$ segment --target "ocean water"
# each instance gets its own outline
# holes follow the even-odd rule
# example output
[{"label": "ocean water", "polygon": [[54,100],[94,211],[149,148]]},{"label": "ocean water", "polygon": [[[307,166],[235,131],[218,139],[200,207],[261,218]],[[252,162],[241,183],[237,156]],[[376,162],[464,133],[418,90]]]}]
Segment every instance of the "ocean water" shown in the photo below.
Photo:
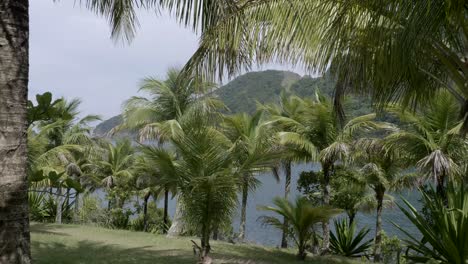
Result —
[{"label": "ocean water", "polygon": [[[273,227],[263,225],[258,219],[260,216],[269,214],[269,212],[256,210],[259,205],[272,205],[272,201],[275,196],[284,196],[284,179],[282,178],[278,182],[273,176],[271,172],[266,172],[257,176],[261,183],[257,189],[253,192],[249,193],[247,208],[246,235],[246,240],[253,243],[271,246],[276,246],[280,245],[281,239],[281,232]],[[413,235],[420,237],[419,233],[407,219],[405,215],[396,206],[393,208],[388,208],[383,210],[383,229],[389,236],[398,235],[400,239],[406,236],[393,225],[397,224]],[[316,164],[295,164],[292,169],[291,189],[290,198],[293,199],[300,194],[297,190],[297,181],[301,172],[320,169],[320,165]],[[371,239],[375,234],[375,230],[376,218],[374,213],[368,214],[358,213],[356,217],[358,228],[367,227],[371,229],[368,235]],[[404,192],[391,194],[395,199],[396,203],[402,204],[401,197],[410,201],[416,208],[420,207],[419,200],[419,194],[415,191],[402,191]],[[234,232],[238,233],[240,220],[240,207],[237,212],[233,217],[233,223]],[[174,198],[169,201],[169,213],[172,218],[175,211],[176,202]],[[106,196],[104,192],[98,192],[98,196],[102,199]],[[163,201],[159,199],[158,204],[159,208],[163,206]],[[342,217],[347,216],[343,213]],[[104,207],[107,203],[103,204]]]}]

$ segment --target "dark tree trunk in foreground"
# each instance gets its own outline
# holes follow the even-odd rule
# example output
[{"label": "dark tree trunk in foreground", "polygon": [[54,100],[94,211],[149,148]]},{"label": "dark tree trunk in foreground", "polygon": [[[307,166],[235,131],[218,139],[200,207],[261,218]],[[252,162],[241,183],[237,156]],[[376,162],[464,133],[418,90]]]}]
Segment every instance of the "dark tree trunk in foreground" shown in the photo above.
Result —
[{"label": "dark tree trunk in foreground", "polygon": [[20,264],[31,263],[30,254],[30,243],[28,209],[28,190],[26,170],[27,154],[26,146],[27,134],[27,112],[28,60],[29,31],[28,0],[0,0],[0,195],[0,263]]},{"label": "dark tree trunk in foreground", "polygon": [[248,190],[249,192],[248,185],[248,181],[247,176],[244,176],[242,188],[242,192],[241,211],[241,215],[239,233],[239,238],[242,242],[245,238],[246,228],[246,211],[248,196]]},{"label": "dark tree trunk in foreground", "polygon": [[[285,191],[284,195],[285,199],[288,199],[290,191],[291,177],[291,161],[286,161],[284,162],[285,176]],[[286,218],[283,218],[283,229],[281,243],[281,248],[287,248],[287,234],[288,222]]]},{"label": "dark tree trunk in foreground", "polygon": [[441,175],[437,175],[436,180],[437,180],[436,191],[439,197],[443,198],[444,199],[446,198],[445,187],[445,175],[443,174],[439,174]]},{"label": "dark tree trunk in foreground", "polygon": [[165,190],[164,197],[164,207],[163,218],[163,222],[164,226],[163,227],[163,234],[167,234],[169,221],[168,220],[168,208],[169,192],[166,188]]},{"label": "dark tree trunk in foreground", "polygon": [[374,243],[375,244],[374,251],[374,262],[380,262],[381,260],[382,248],[381,250],[382,238],[382,220],[383,200],[385,192],[385,188],[383,186],[379,186],[376,190],[377,207],[376,226],[376,231]]},{"label": "dark tree trunk in foreground", "polygon": [[[323,204],[327,207],[330,203],[330,182],[331,166],[327,164],[322,164],[324,178],[323,195]],[[328,221],[322,223],[323,231],[322,253],[327,253],[329,250],[330,230],[329,223]]]},{"label": "dark tree trunk in foreground", "polygon": [[146,193],[144,197],[143,210],[143,222],[144,228],[143,226],[143,231],[146,232],[148,231],[148,214],[147,216],[148,201],[151,195],[151,193],[149,192],[147,193]]}]

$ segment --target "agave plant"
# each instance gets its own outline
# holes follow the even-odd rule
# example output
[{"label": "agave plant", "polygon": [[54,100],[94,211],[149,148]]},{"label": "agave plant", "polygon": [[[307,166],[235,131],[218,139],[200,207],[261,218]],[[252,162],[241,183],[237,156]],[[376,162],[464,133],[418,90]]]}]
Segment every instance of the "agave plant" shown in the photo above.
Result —
[{"label": "agave plant", "polygon": [[406,200],[403,200],[407,208],[399,205],[400,209],[422,234],[423,238],[422,240],[412,235],[400,226],[396,225],[409,238],[403,241],[408,245],[409,251],[406,258],[417,263],[426,263],[431,260],[435,260],[439,263],[463,264],[468,262],[468,191],[465,186],[455,187],[452,185],[447,190],[447,195],[446,200],[440,198],[432,188],[428,191],[421,191],[423,199],[428,208],[432,219],[432,223],[428,222],[421,213]]},{"label": "agave plant", "polygon": [[330,248],[332,252],[336,254],[341,255],[348,257],[360,257],[367,254],[365,253],[371,248],[373,239],[365,240],[366,237],[370,230],[369,228],[362,228],[355,236],[356,228],[356,221],[349,224],[347,220],[344,218],[338,220],[334,220],[335,234],[332,232],[330,232]]}]

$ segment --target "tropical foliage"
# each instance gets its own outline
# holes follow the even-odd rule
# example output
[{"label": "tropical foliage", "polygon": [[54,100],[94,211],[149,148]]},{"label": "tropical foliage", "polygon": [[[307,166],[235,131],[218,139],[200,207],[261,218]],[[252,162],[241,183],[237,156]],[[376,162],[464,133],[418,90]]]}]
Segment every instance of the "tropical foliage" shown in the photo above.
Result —
[{"label": "tropical foliage", "polygon": [[365,228],[361,229],[356,235],[356,222],[348,223],[345,218],[340,220],[334,220],[335,233],[331,232],[330,234],[331,240],[330,238],[331,249],[333,253],[350,257],[359,257],[367,254],[367,252],[372,246],[372,239],[366,241],[366,237],[370,230],[371,229]]},{"label": "tropical foliage", "polygon": [[[288,227],[287,231],[289,236],[293,239],[298,249],[297,257],[303,261],[306,257],[307,253],[306,248],[308,244],[314,235],[314,225],[318,223],[328,221],[328,219],[341,212],[340,210],[334,209],[327,207],[314,207],[307,199],[299,197],[293,203],[286,199],[277,197],[273,200],[273,204],[277,207],[267,206],[263,206],[258,209],[272,212],[288,220]],[[283,220],[273,216],[263,216],[259,219],[264,223],[283,230]]]},{"label": "tropical foliage", "polygon": [[427,205],[431,215],[432,223],[427,222],[423,215],[412,205],[407,200],[403,200],[405,206],[399,205],[400,209],[421,233],[424,236],[422,240],[412,235],[406,230],[400,227],[398,228],[406,234],[408,238],[404,240],[410,250],[406,258],[417,263],[426,263],[429,261],[434,260],[440,263],[465,263],[468,259],[467,251],[468,249],[467,223],[468,219],[468,193],[466,187],[463,185],[458,186],[451,183],[447,190],[446,199],[442,198],[433,190],[421,192],[424,200]]}]

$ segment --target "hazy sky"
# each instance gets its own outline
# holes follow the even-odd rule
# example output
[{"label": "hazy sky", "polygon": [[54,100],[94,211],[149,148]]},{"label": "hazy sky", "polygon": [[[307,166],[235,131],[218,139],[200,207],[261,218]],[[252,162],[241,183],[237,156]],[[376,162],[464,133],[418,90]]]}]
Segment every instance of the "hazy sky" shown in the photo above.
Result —
[{"label": "hazy sky", "polygon": [[[51,0],[32,0],[30,4],[30,74],[29,94],[31,98],[38,93],[50,91],[57,97],[63,96],[67,98],[80,97],[83,102],[81,107],[83,114],[100,114],[103,118],[108,118],[119,113],[124,100],[137,93],[137,85],[142,78],[148,76],[164,77],[167,68],[173,66],[182,66],[195,50],[197,46],[197,36],[189,30],[179,26],[174,19],[167,16],[158,16],[142,11],[139,19],[141,26],[134,41],[129,45],[114,42],[110,38],[110,30],[106,20],[79,6],[74,6],[73,0],[63,0],[55,3]],[[270,65],[262,68],[288,69],[290,67],[275,65]]]}]

